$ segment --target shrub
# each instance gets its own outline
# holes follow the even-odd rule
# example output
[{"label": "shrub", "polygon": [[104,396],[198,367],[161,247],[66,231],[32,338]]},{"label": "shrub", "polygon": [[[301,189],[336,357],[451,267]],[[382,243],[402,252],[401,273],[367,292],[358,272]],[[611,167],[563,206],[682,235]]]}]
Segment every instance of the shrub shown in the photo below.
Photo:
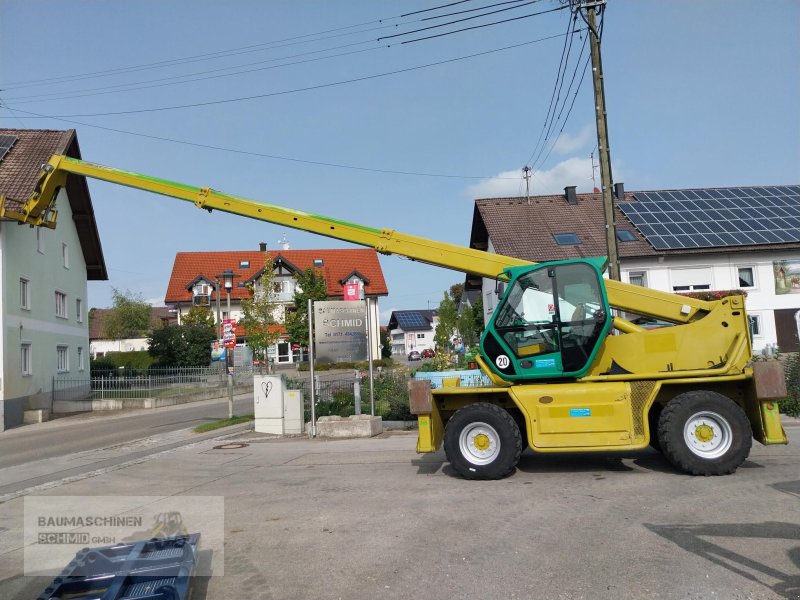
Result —
[{"label": "shrub", "polygon": [[102,357],[90,362],[90,371],[93,376],[113,376],[119,374],[120,367],[124,368],[125,375],[134,375],[139,371],[146,371],[154,362],[154,358],[146,351],[131,351],[129,352],[111,352]]},{"label": "shrub", "polygon": [[785,362],[786,382],[788,394],[788,398],[780,403],[780,409],[782,413],[795,417],[800,417],[800,353],[796,353],[786,357]]}]

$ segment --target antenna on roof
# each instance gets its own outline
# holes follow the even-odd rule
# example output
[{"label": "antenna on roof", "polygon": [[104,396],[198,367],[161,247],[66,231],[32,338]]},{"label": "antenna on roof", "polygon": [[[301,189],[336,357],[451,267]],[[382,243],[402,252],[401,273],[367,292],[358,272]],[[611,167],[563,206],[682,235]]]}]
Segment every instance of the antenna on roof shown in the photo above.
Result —
[{"label": "antenna on roof", "polygon": [[523,177],[526,181],[526,194],[527,204],[530,204],[530,193],[529,186],[531,175],[531,168],[527,165],[525,165],[522,170],[523,172]]}]

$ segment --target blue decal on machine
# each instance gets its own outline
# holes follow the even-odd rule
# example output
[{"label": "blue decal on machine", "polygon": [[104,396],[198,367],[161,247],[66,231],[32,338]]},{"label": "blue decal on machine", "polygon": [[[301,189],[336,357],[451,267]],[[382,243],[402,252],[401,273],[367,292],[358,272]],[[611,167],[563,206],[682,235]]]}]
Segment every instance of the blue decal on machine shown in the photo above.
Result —
[{"label": "blue decal on machine", "polygon": [[535,368],[553,368],[556,366],[555,359],[551,358],[549,359],[543,359],[535,360]]},{"label": "blue decal on machine", "polygon": [[569,412],[570,417],[591,417],[591,409],[587,408],[571,408]]}]

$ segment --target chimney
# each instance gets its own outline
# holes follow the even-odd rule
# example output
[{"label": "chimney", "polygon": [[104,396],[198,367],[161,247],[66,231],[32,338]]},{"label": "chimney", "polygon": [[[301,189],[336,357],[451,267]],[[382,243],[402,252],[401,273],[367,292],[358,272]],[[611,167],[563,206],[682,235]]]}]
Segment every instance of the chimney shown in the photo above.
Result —
[{"label": "chimney", "polygon": [[624,183],[616,183],[614,186],[614,195],[616,199],[620,201],[624,201]]},{"label": "chimney", "polygon": [[265,252],[267,250],[267,246],[266,242],[260,242],[259,245],[259,249],[261,252]]},{"label": "chimney", "polygon": [[564,189],[566,199],[569,204],[573,205],[577,205],[576,186],[566,186]]}]

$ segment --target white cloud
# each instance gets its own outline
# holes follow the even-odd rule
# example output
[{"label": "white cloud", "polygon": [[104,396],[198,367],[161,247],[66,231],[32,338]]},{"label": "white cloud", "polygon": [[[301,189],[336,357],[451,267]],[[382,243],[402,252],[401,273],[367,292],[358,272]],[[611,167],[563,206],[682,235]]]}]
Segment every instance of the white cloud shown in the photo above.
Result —
[{"label": "white cloud", "polygon": [[[591,191],[592,187],[591,178],[592,170],[590,157],[584,158],[570,158],[559,163],[549,170],[534,171],[530,183],[530,196],[563,193],[564,186],[578,185],[578,191]],[[525,183],[523,179],[521,170],[501,172],[495,178],[484,180],[467,187],[467,193],[471,198],[512,197],[525,196]]]},{"label": "white cloud", "polygon": [[567,133],[562,133],[556,140],[553,149],[557,154],[568,154],[584,148],[590,142],[595,131],[590,125],[586,125],[579,133],[573,136]]}]

